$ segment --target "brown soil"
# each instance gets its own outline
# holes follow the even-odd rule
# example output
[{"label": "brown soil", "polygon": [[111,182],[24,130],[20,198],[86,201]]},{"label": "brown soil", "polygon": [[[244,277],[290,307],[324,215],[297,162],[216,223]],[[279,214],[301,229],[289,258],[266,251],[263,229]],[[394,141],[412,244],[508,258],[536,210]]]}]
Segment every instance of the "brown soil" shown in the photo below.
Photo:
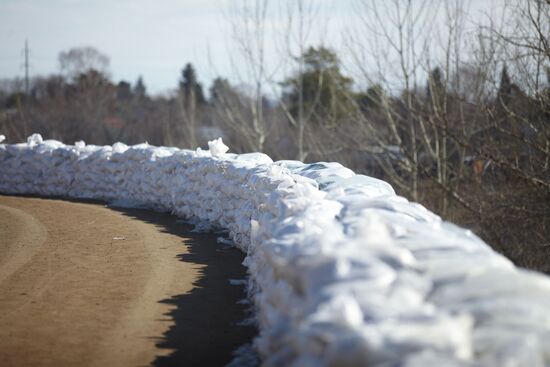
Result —
[{"label": "brown soil", "polygon": [[0,196],[0,366],[144,366],[222,365],[230,361],[232,351],[252,338],[255,332],[254,328],[237,325],[245,316],[244,306],[236,303],[245,296],[242,287],[230,285],[229,278],[244,278],[243,255],[235,249],[223,249],[216,243],[216,235],[191,233],[190,227],[176,222],[175,217],[143,210],[110,209],[99,203],[82,203],[37,198]]}]

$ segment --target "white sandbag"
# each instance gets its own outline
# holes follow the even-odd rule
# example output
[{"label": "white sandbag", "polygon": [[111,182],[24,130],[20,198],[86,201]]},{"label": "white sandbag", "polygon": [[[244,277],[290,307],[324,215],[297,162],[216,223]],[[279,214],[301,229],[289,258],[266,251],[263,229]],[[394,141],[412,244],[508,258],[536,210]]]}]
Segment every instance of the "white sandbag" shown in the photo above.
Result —
[{"label": "white sandbag", "polygon": [[470,232],[445,222],[422,206],[397,196],[390,185],[374,178],[359,175],[337,163],[322,162],[310,164],[294,161],[273,162],[265,153],[231,154],[220,139],[209,142],[209,150],[181,150],[171,147],[155,147],[146,143],[128,147],[122,143],[106,146],[88,145],[81,141],[71,146],[33,134],[24,144],[0,145],[0,193],[26,193],[106,200],[119,205],[151,208],[174,213],[197,225],[197,229],[224,228],[237,246],[247,254],[245,262],[250,274],[249,291],[255,306],[260,333],[255,342],[265,365],[314,366],[423,366],[427,365],[456,366],[550,366],[550,280],[545,276],[519,269]]}]

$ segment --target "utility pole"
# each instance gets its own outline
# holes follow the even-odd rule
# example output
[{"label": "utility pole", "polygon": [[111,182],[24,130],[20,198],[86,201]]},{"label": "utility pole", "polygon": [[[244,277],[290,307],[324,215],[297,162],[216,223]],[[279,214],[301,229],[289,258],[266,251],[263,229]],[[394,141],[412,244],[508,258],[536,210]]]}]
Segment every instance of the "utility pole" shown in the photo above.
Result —
[{"label": "utility pole", "polygon": [[25,95],[28,96],[29,94],[29,52],[28,43],[26,39],[25,42],[24,55],[25,59],[24,63],[25,73]]}]

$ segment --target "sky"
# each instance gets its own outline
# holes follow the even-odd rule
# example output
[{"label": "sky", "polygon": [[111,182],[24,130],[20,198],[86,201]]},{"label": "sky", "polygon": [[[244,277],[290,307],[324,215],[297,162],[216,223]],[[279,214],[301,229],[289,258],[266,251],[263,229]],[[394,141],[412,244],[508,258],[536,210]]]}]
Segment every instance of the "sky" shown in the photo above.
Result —
[{"label": "sky", "polygon": [[[0,0],[0,79],[24,76],[23,61],[23,47],[27,39],[30,51],[30,76],[58,73],[58,53],[74,47],[92,46],[110,58],[110,73],[114,81],[124,80],[134,83],[141,74],[149,92],[157,94],[176,88],[181,70],[187,62],[191,62],[197,70],[199,79],[207,88],[213,78],[219,75],[235,79],[235,64],[239,64],[239,60],[230,59],[232,45],[227,18],[228,4],[238,0],[20,0]],[[339,39],[331,39],[331,35],[338,34],[354,15],[353,0],[312,0],[319,4],[320,15],[314,25],[312,43],[317,39],[334,48],[339,48]],[[280,49],[269,46],[267,58],[275,60]],[[276,4],[282,4],[277,0],[271,0]]]},{"label": "sky", "polygon": [[126,80],[134,83],[141,74],[150,93],[160,93],[176,87],[181,70],[187,62],[192,62],[197,69],[199,78],[207,85],[216,75],[231,76],[231,64],[227,57],[229,43],[227,17],[227,0],[97,0],[93,1],[63,0],[0,0],[0,78],[10,78],[24,75],[23,61],[24,40],[28,40],[30,52],[31,75],[47,75],[58,71],[58,53],[74,47],[91,46],[110,57],[110,69],[113,80]]},{"label": "sky", "polygon": [[181,69],[188,61],[203,67],[208,60],[207,49],[223,48],[223,37],[219,36],[223,1],[207,0],[169,0],[155,1],[133,0],[107,0],[87,1],[65,0],[0,0],[0,43],[2,47],[0,54],[0,78],[23,75],[23,45],[27,39],[30,50],[31,75],[53,73],[58,71],[58,53],[79,46],[91,46],[110,57],[111,74],[114,80],[127,80],[133,82],[142,74],[149,91],[156,93],[175,87]]}]

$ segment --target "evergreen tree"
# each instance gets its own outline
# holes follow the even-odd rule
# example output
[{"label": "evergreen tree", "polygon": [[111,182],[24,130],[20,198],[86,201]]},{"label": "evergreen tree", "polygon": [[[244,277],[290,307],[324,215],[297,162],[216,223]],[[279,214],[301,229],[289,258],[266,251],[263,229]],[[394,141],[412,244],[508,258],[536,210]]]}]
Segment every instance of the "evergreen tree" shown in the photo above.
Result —
[{"label": "evergreen tree", "polygon": [[511,80],[507,70],[507,66],[505,64],[502,69],[500,83],[497,96],[498,96],[498,103],[508,104],[512,97],[514,86]]},{"label": "evergreen tree", "polygon": [[182,116],[185,127],[186,142],[191,147],[195,147],[197,144],[197,128],[201,111],[200,106],[205,103],[205,100],[202,89],[202,85],[198,83],[196,73],[192,64],[188,63],[182,71],[179,86],[179,92],[181,100]]},{"label": "evergreen tree", "polygon": [[427,89],[427,93],[428,103],[435,108],[441,106],[444,97],[445,89],[443,78],[443,74],[440,68],[436,66],[430,73],[428,78]]},{"label": "evergreen tree", "polygon": [[541,100],[542,108],[546,116],[550,116],[550,67],[547,67],[546,70],[547,84],[543,89],[541,95]]},{"label": "evergreen tree", "polygon": [[[284,98],[288,101],[289,109],[293,116],[298,116],[301,107],[306,115],[312,115],[317,122],[335,122],[348,114],[353,104],[349,97],[351,93],[352,80],[341,73],[339,59],[333,51],[324,47],[315,48],[311,47],[302,55],[304,66],[303,75],[298,74],[282,83],[283,87],[287,88]],[[300,106],[300,93],[302,93],[303,106]]]},{"label": "evergreen tree", "polygon": [[119,100],[126,101],[131,99],[132,93],[131,87],[130,83],[127,82],[122,80],[117,85],[117,97]]},{"label": "evergreen tree", "polygon": [[210,97],[211,103],[215,105],[218,104],[223,103],[224,100],[226,100],[237,94],[229,82],[226,78],[217,77],[217,78],[213,80],[212,84],[209,90],[210,92]]},{"label": "evergreen tree", "polygon": [[143,80],[142,76],[139,76],[137,81],[134,87],[134,94],[140,99],[145,97],[146,95],[146,87]]},{"label": "evergreen tree", "polygon": [[182,69],[181,78],[179,84],[180,91],[184,98],[187,102],[190,98],[193,98],[197,104],[201,104],[205,103],[202,85],[198,82],[196,72],[194,68],[191,63],[187,63],[183,70]]},{"label": "evergreen tree", "polygon": [[385,97],[385,93],[382,86],[380,84],[376,84],[371,86],[363,93],[358,94],[357,98],[360,107],[363,112],[364,113],[376,111],[380,109],[382,104]]}]

